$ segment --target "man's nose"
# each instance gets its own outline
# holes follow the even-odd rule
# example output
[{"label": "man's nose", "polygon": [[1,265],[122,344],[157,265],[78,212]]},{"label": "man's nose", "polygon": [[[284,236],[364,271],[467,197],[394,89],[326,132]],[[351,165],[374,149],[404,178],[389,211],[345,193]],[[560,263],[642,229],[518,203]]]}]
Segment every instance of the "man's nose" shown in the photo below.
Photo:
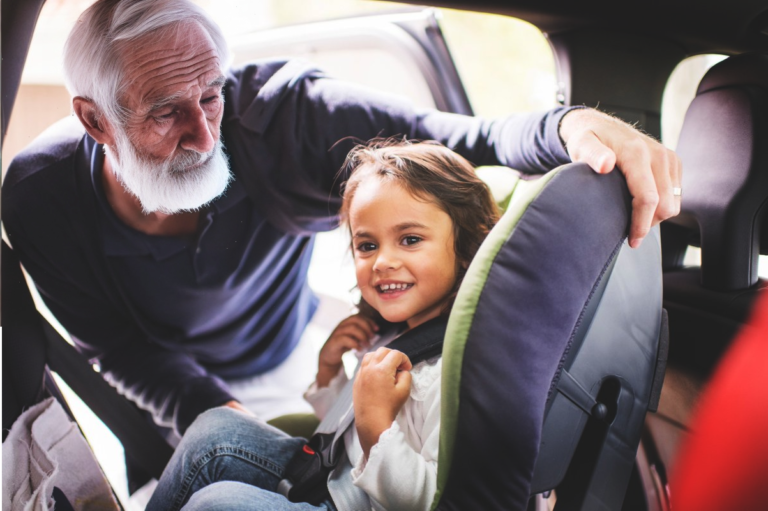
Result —
[{"label": "man's nose", "polygon": [[213,150],[216,144],[217,140],[212,131],[204,111],[198,107],[189,116],[185,128],[185,132],[180,141],[180,146],[186,150],[192,150],[201,153],[207,153]]}]

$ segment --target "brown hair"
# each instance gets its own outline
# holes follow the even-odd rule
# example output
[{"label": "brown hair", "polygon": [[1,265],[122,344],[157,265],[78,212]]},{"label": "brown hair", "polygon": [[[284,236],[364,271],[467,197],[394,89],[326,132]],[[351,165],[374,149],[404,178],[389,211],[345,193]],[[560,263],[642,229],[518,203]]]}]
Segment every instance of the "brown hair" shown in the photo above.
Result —
[{"label": "brown hair", "polygon": [[[464,158],[437,142],[431,141],[417,142],[389,138],[373,140],[355,147],[347,156],[342,171],[348,177],[342,192],[341,221],[348,224],[349,207],[361,182],[372,176],[395,182],[415,197],[433,203],[450,216],[454,231],[454,246],[457,264],[457,278],[449,308],[470,263],[489,231],[498,220],[500,213],[487,185],[477,176],[472,165]],[[361,312],[369,313],[369,306],[361,300]]]}]

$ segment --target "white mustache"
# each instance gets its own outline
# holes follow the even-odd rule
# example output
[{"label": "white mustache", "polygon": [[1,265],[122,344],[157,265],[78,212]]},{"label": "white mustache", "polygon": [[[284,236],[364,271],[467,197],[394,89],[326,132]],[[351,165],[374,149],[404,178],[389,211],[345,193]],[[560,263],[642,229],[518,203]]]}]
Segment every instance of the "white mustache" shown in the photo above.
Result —
[{"label": "white mustache", "polygon": [[168,173],[172,174],[182,174],[190,168],[207,164],[215,156],[216,148],[212,151],[203,153],[191,150],[186,150],[180,154],[174,156],[172,159],[166,160],[166,168]]},{"label": "white mustache", "polygon": [[222,144],[219,140],[212,151],[203,153],[192,150],[184,150],[167,158],[153,161],[136,149],[124,132],[119,132],[116,138],[117,152],[106,146],[107,156],[113,159],[113,171],[125,189],[138,199],[145,214],[156,212],[171,214],[183,211],[192,211],[200,209],[220,195],[226,190],[232,177]]}]

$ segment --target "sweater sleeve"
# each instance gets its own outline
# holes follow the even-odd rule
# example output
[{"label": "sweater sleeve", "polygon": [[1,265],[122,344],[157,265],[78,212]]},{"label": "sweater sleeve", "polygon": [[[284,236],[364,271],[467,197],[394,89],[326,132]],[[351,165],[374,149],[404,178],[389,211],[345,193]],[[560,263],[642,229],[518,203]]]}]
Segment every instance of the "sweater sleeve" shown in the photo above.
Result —
[{"label": "sweater sleeve", "polygon": [[[269,78],[260,78],[258,65],[239,70],[227,93],[228,114],[222,125],[233,170],[240,175],[261,209],[275,225],[287,232],[303,234],[334,228],[338,222],[337,213],[341,203],[340,190],[347,176],[341,171],[347,154],[357,143],[379,137],[405,137],[415,140],[435,140],[454,150],[476,165],[506,165],[525,173],[544,173],[570,160],[558,133],[559,122],[570,109],[561,107],[545,112],[514,115],[497,119],[482,118],[417,108],[406,98],[327,77],[322,72],[292,60]],[[247,86],[253,83],[265,83],[260,89]],[[265,162],[261,165],[251,165],[255,161]]]},{"label": "sweater sleeve", "polygon": [[441,381],[439,377],[441,363],[428,368],[426,377],[431,380],[422,393],[423,400],[413,399],[414,392],[390,428],[382,433],[377,444],[373,446],[367,460],[361,455],[352,471],[353,482],[368,494],[375,510],[394,510],[403,509],[428,511],[432,503],[436,487],[440,421],[440,399]]},{"label": "sweater sleeve", "polygon": [[[462,155],[475,165],[505,165],[527,173],[543,173],[571,161],[559,135],[559,125],[562,117],[573,108],[559,107],[545,112],[521,113],[495,119],[462,115],[430,109],[418,109],[406,98],[365,88],[354,84],[330,78],[308,78],[306,83],[297,91],[305,96],[305,101],[293,103],[292,108],[278,110],[284,115],[288,111],[300,119],[305,136],[321,134],[319,142],[316,138],[311,144],[321,144],[326,157],[334,159],[332,169],[334,178],[349,150],[356,142],[376,137],[403,136],[418,140],[436,140]],[[318,123],[317,129],[306,129],[307,124]],[[286,119],[282,116],[276,126]]]}]

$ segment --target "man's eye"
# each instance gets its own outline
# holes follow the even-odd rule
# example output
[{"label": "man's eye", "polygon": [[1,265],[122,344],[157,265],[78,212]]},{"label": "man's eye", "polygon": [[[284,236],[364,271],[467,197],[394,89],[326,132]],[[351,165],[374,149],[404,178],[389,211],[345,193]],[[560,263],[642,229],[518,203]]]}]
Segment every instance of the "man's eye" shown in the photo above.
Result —
[{"label": "man's eye", "polygon": [[219,98],[219,96],[218,95],[214,95],[203,99],[202,98],[201,103],[207,104],[216,102]]},{"label": "man's eye", "polygon": [[175,114],[175,111],[170,111],[170,112],[162,114],[154,114],[153,117],[156,121],[161,122],[167,121],[171,119]]},{"label": "man's eye", "polygon": [[418,236],[407,236],[402,239],[402,244],[408,246],[416,244],[424,239]]},{"label": "man's eye", "polygon": [[376,249],[377,247],[374,243],[366,242],[365,242],[358,245],[357,248],[358,251],[363,253],[372,251]]}]

